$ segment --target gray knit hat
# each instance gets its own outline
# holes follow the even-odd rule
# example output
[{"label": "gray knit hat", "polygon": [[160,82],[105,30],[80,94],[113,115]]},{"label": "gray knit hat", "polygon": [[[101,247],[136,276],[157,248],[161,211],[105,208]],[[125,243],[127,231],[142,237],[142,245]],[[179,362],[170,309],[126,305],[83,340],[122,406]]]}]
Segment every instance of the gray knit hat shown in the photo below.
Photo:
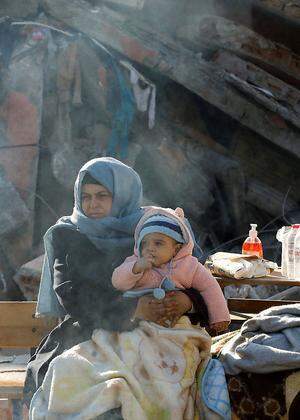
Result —
[{"label": "gray knit hat", "polygon": [[160,233],[172,238],[176,241],[180,243],[185,243],[181,227],[179,225],[176,220],[170,217],[163,215],[158,214],[148,218],[142,226],[139,233],[137,241],[137,248],[140,252],[140,246],[143,239],[147,234],[154,233]]}]

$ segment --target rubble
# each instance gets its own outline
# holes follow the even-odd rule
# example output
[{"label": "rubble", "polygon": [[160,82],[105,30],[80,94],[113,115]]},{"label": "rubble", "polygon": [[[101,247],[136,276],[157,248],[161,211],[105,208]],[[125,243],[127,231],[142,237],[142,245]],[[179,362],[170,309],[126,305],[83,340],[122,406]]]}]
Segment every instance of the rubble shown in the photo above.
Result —
[{"label": "rubble", "polygon": [[0,194],[1,198],[0,205],[0,236],[7,236],[24,224],[29,221],[31,215],[28,208],[20,196],[18,192],[14,186],[5,176],[5,174],[0,172]]},{"label": "rubble", "polygon": [[300,86],[300,76],[299,72],[300,60],[300,56],[296,54],[290,49],[283,45],[266,38],[245,26],[237,24],[227,19],[217,16],[204,15],[197,21],[197,25],[189,25],[180,27],[175,35],[187,46],[195,52],[201,52],[205,51],[214,52],[225,50],[257,65],[263,69],[289,83],[298,87]]},{"label": "rubble", "polygon": [[0,10],[1,14],[0,19],[2,14],[2,16],[7,16],[15,18],[25,17],[36,14],[38,9],[39,0],[3,0],[1,1]]},{"label": "rubble", "polygon": [[[286,220],[299,221],[300,137],[299,79],[300,49],[285,34],[299,23],[296,2],[274,1],[134,0],[34,0],[20,3],[20,9],[16,11],[15,1],[0,3],[0,33],[5,35],[0,42],[0,188],[6,188],[6,195],[2,193],[0,223],[0,275],[3,283],[0,292],[3,299],[22,295],[24,299],[35,299],[41,268],[42,239],[45,230],[62,215],[72,212],[72,190],[77,171],[84,162],[96,156],[111,154],[131,165],[140,173],[145,189],[145,204],[153,203],[172,207],[183,206],[205,255],[220,247],[224,250],[239,250],[250,221],[256,221],[262,229],[260,236],[266,245],[267,258],[277,260],[280,254],[274,233]],[[273,15],[274,25],[258,25],[262,18],[271,23]]]},{"label": "rubble", "polygon": [[45,7],[52,16],[107,45],[128,57],[132,60],[151,68],[181,84],[210,103],[228,114],[249,128],[254,130],[267,139],[283,146],[300,156],[299,133],[292,130],[287,125],[279,131],[273,120],[273,113],[269,112],[264,108],[257,107],[246,97],[230,86],[220,68],[194,54],[189,50],[165,36],[160,36],[145,24],[142,27],[124,16],[106,8],[91,10],[88,3],[81,1],[68,2],[67,0],[44,0]]},{"label": "rubble", "polygon": [[14,276],[14,280],[19,287],[25,299],[29,301],[33,301],[37,300],[40,278],[41,278],[42,268],[43,264],[44,254],[27,263],[22,265]]}]

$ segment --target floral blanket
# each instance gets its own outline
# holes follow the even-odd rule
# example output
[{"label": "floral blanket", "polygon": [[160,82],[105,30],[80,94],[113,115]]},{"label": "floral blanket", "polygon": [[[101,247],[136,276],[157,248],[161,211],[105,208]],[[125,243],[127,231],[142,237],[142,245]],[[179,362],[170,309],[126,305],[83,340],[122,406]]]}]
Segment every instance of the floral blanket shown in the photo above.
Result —
[{"label": "floral blanket", "polygon": [[191,420],[200,418],[195,404],[198,385],[195,380],[196,375],[204,365],[210,355],[211,338],[203,328],[192,326],[187,317],[182,317],[175,327],[168,329],[149,322],[141,322],[138,328],[130,332],[115,333],[102,330],[95,330],[92,339],[70,349],[52,361],[42,385],[33,397],[30,409],[30,419],[35,420],[55,420],[62,419],[83,420],[92,419],[112,409],[120,407],[124,420],[138,419],[143,420]]}]

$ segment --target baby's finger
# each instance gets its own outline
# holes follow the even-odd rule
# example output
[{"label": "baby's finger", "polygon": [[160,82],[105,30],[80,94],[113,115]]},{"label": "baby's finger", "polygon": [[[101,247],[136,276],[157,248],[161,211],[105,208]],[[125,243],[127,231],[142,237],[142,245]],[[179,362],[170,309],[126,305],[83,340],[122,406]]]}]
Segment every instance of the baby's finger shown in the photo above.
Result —
[{"label": "baby's finger", "polygon": [[151,304],[152,308],[164,308],[163,302],[161,300],[157,299],[154,299],[154,298],[150,301],[150,306]]},{"label": "baby's finger", "polygon": [[166,312],[177,312],[178,310],[178,304],[177,306],[176,302],[171,302],[173,303],[170,303],[166,305],[164,305]]},{"label": "baby's finger", "polygon": [[169,326],[168,322],[168,318],[160,318],[157,322],[158,324],[162,326],[167,327]]},{"label": "baby's finger", "polygon": [[164,300],[164,305],[167,306],[174,306],[174,304],[177,305],[177,301],[176,300],[172,298],[167,298],[167,296]]},{"label": "baby's finger", "polygon": [[158,318],[165,317],[166,315],[166,313],[163,307],[156,307],[155,310],[150,311],[155,315],[153,316],[156,316]]},{"label": "baby's finger", "polygon": [[174,327],[175,326],[180,318],[181,317],[174,317],[171,322],[171,325],[169,326]]},{"label": "baby's finger", "polygon": [[178,311],[177,312],[176,308],[171,307],[169,308],[165,308],[166,317],[167,316],[172,316],[177,315]]}]

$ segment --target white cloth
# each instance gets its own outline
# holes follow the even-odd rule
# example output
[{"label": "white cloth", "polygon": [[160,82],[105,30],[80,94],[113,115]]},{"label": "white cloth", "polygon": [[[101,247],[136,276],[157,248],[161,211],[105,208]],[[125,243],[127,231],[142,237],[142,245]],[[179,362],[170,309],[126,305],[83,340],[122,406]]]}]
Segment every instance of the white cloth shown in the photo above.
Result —
[{"label": "white cloth", "polygon": [[149,322],[142,322],[134,331],[119,333],[102,330],[95,330],[92,339],[72,348],[56,358],[51,363],[42,385],[33,397],[30,409],[30,420],[70,420],[85,420],[92,419],[112,409],[121,407],[123,420],[145,420],[162,418],[176,420],[194,420],[196,412],[196,401],[197,385],[195,381],[197,370],[201,369],[210,354],[211,339],[204,329],[192,326],[187,317],[182,317],[174,328],[165,328]]},{"label": "white cloth", "polygon": [[[119,61],[130,73],[130,80],[136,102],[137,108],[140,112],[144,112],[148,111],[148,126],[151,130],[155,124],[156,102],[156,88],[155,84],[151,82],[147,79],[134,68],[129,62],[125,61]],[[141,84],[146,85],[142,88]]]}]

